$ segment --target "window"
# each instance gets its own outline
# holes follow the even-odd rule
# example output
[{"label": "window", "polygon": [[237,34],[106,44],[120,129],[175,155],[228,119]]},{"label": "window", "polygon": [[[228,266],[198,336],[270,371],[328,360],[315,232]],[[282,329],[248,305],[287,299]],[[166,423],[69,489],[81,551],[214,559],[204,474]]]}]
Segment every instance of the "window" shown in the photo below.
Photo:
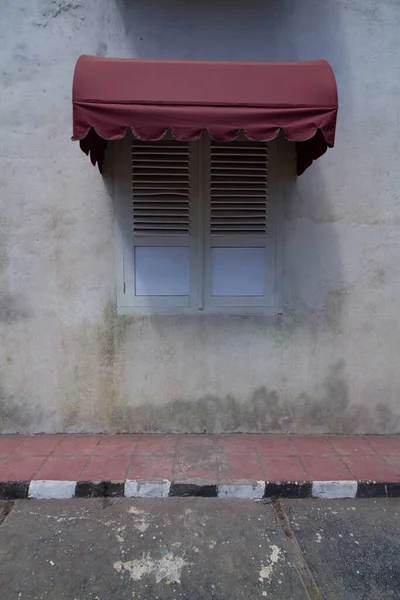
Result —
[{"label": "window", "polygon": [[244,138],[233,142],[216,142],[205,136],[194,142],[177,141],[171,138],[153,142],[141,141],[127,137],[114,147],[114,170],[117,207],[118,310],[121,314],[172,313],[192,313],[275,314],[281,311],[280,268],[280,210],[281,206],[277,141],[269,143],[252,142]]}]

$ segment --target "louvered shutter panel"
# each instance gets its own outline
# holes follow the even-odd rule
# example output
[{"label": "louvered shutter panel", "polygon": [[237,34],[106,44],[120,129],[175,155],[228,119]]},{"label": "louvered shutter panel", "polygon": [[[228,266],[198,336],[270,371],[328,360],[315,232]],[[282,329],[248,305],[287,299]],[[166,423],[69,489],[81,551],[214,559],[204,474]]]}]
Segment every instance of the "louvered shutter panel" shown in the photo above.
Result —
[{"label": "louvered shutter panel", "polygon": [[206,285],[208,300],[212,305],[262,306],[266,304],[267,284],[267,273],[266,250],[268,243],[267,210],[268,170],[268,149],[266,143],[243,141],[227,143],[216,142],[211,140],[209,144],[208,215],[208,241],[207,245],[208,281]]},{"label": "louvered shutter panel", "polygon": [[132,148],[132,161],[133,219],[134,235],[139,236],[146,235],[173,236],[190,235],[190,172],[189,149],[188,142],[171,142],[142,143],[134,142]]},{"label": "louvered shutter panel", "polygon": [[191,234],[191,154],[188,142],[173,141],[143,142],[134,140],[132,144],[132,198],[135,277],[135,296],[144,297],[180,297],[183,304],[187,303],[190,292],[190,256]]},{"label": "louvered shutter panel", "polygon": [[210,161],[210,229],[211,235],[232,235],[247,236],[257,234],[265,234],[266,230],[267,188],[267,148],[266,144],[247,142],[236,142],[225,144],[211,142]]}]

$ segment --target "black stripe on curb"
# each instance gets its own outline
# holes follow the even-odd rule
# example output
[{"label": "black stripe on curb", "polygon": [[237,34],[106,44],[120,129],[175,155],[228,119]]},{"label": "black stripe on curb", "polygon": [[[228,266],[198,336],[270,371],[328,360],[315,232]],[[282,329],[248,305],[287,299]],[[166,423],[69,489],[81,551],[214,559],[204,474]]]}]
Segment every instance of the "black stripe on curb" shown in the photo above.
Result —
[{"label": "black stripe on curb", "polygon": [[86,481],[78,481],[76,485],[75,492],[75,497],[80,498],[92,498],[105,497],[105,490],[106,482],[102,481],[92,481],[94,482]]},{"label": "black stripe on curb", "polygon": [[311,498],[312,492],[312,482],[266,482],[264,496],[264,498],[286,498],[290,499],[297,498]]},{"label": "black stripe on curb", "polygon": [[125,482],[123,481],[109,481],[107,482],[106,483],[106,496],[109,497],[123,497],[124,495],[124,490]]},{"label": "black stripe on curb", "polygon": [[387,498],[387,488],[385,483],[379,482],[363,481],[359,481],[357,485],[357,489],[356,498]]},{"label": "black stripe on curb", "polygon": [[80,498],[116,497],[124,497],[124,481],[77,481],[75,492],[75,497]]},{"label": "black stripe on curb", "polygon": [[28,499],[28,492],[30,481],[9,481],[5,482],[0,482],[0,500],[7,500]]},{"label": "black stripe on curb", "polygon": [[169,497],[188,497],[192,496],[197,497],[218,497],[218,490],[217,485],[202,485],[182,483],[173,483],[172,481],[170,488]]},{"label": "black stripe on curb", "polygon": [[400,497],[400,482],[385,482],[363,481],[359,481],[357,485],[357,491],[356,498],[396,498]]},{"label": "black stripe on curb", "polygon": [[386,483],[386,485],[388,492],[388,498],[399,498],[400,496],[400,482],[396,482],[392,483]]}]

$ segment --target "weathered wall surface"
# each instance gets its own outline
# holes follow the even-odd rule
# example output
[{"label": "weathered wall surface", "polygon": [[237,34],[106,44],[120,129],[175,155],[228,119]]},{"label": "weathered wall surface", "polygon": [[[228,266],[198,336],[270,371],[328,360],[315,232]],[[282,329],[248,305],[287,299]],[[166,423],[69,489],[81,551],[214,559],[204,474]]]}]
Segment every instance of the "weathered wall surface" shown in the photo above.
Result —
[{"label": "weathered wall surface", "polygon": [[[397,0],[206,0],[199,2],[181,0],[1,0],[1,60],[0,363],[0,430],[5,431],[189,431],[400,432],[400,341],[399,308],[400,279],[399,57],[400,4]],[[315,164],[295,184],[285,203],[284,285],[285,314],[277,318],[245,317],[117,317],[115,307],[114,213],[110,186],[71,141],[71,86],[74,64],[81,53],[128,57],[271,60],[328,59],[335,70],[339,86],[340,110],[336,147]]]}]

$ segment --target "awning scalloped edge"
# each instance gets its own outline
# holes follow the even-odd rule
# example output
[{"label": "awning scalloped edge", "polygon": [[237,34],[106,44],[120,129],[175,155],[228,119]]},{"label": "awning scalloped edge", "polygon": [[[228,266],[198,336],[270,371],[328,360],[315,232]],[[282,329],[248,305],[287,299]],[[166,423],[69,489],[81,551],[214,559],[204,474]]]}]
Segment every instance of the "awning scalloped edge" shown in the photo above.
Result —
[{"label": "awning scalloped edge", "polygon": [[108,141],[117,141],[123,139],[129,130],[134,137],[142,141],[159,141],[169,134],[175,139],[179,141],[195,141],[199,139],[207,133],[209,137],[215,141],[234,141],[243,133],[249,141],[269,142],[275,139],[282,133],[287,140],[296,144],[297,150],[299,150],[299,146],[312,142],[313,148],[303,156],[302,152],[297,152],[297,174],[300,175],[312,164],[312,162],[322,156],[329,148],[334,146],[326,140],[324,133],[320,128],[315,127],[314,132],[309,138],[302,140],[291,139],[284,127],[277,128],[275,134],[261,139],[252,137],[243,129],[238,129],[236,135],[221,139],[220,137],[212,135],[207,127],[194,136],[189,138],[183,138],[176,135],[173,128],[166,128],[162,135],[150,139],[145,136],[140,136],[134,127],[126,127],[124,132],[119,135],[108,138],[102,136],[97,132],[95,127],[89,127],[85,136],[78,138],[73,137],[72,140],[80,142],[80,146],[83,152],[90,157],[91,163],[95,166],[97,163],[100,173],[102,173],[104,158],[104,152]]}]

